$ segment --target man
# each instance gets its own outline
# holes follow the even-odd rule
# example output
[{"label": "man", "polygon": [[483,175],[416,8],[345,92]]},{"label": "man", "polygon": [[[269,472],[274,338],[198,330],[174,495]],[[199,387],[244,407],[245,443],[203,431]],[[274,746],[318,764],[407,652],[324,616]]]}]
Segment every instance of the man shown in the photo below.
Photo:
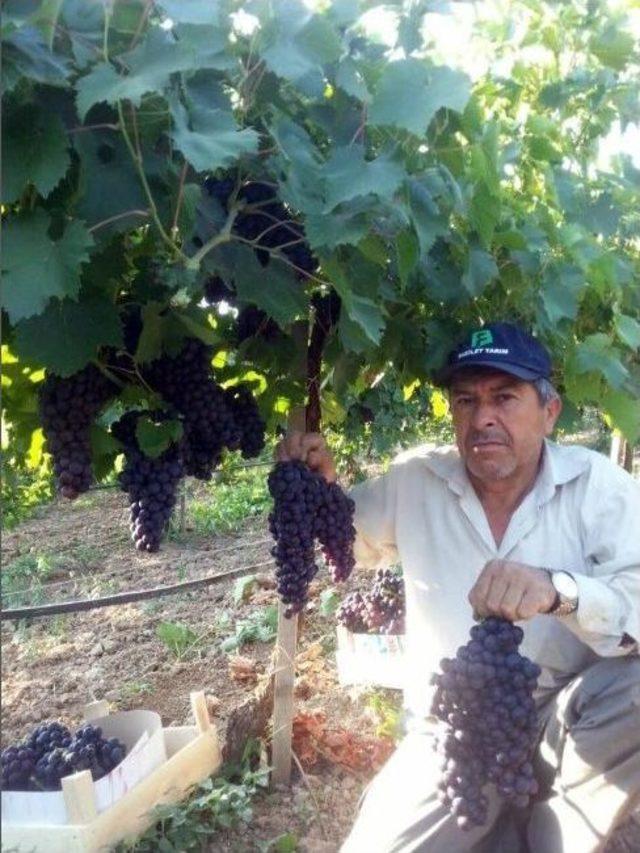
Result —
[{"label": "man", "polygon": [[[366,568],[401,561],[406,585],[407,674],[404,694],[408,734],[369,788],[342,853],[460,853],[467,852],[589,853],[600,849],[613,828],[640,800],[640,486],[631,476],[599,454],[577,446],[558,446],[548,441],[561,410],[561,402],[550,381],[552,361],[537,340],[515,325],[494,323],[473,331],[451,354],[439,378],[448,391],[458,448],[418,449],[399,456],[386,475],[354,487],[357,563]],[[491,787],[487,825],[463,832],[437,798],[438,760],[432,749],[433,719],[429,715],[431,696],[429,674],[466,642],[474,619],[495,615],[519,622],[526,636],[520,650],[543,667],[536,698],[542,730],[537,769],[542,792],[516,824]],[[335,479],[334,463],[320,435],[290,435],[278,448],[279,459],[300,458],[330,479]]]}]

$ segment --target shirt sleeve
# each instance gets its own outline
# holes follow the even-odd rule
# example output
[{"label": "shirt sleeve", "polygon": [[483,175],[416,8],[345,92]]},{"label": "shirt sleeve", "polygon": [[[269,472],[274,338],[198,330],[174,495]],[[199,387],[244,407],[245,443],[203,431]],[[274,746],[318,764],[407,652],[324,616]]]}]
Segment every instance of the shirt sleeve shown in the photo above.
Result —
[{"label": "shirt sleeve", "polygon": [[397,484],[397,470],[392,466],[389,472],[379,477],[368,480],[353,487],[350,494],[355,503],[354,525],[356,529],[356,537],[354,545],[354,554],[358,568],[375,569],[391,565],[398,561],[395,523]]},{"label": "shirt sleeve", "polygon": [[603,465],[594,473],[582,503],[581,519],[586,558],[592,568],[591,575],[572,573],[578,587],[578,610],[562,619],[573,633],[600,655],[606,657],[637,653],[640,640],[640,484],[619,467],[603,459]]}]

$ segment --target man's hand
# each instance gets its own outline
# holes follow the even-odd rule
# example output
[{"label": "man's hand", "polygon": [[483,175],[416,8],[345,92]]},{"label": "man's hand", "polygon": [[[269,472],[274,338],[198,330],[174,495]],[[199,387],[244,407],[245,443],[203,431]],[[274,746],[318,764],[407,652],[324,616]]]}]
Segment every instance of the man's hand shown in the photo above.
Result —
[{"label": "man's hand", "polygon": [[528,619],[540,613],[548,613],[556,598],[556,591],[546,570],[516,562],[496,559],[488,562],[467,597],[474,610],[476,617],[498,616],[513,621]]},{"label": "man's hand", "polygon": [[299,460],[305,462],[311,470],[317,471],[329,482],[334,482],[337,476],[334,461],[323,437],[318,433],[305,433],[294,430],[278,443],[275,450],[276,461],[286,461]]}]

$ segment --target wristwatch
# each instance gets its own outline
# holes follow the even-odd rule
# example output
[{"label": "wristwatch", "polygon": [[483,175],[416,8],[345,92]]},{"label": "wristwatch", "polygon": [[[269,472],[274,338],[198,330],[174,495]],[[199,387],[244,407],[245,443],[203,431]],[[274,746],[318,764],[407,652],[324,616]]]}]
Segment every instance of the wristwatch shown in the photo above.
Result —
[{"label": "wristwatch", "polygon": [[565,571],[555,571],[547,569],[552,583],[556,591],[556,597],[550,609],[547,613],[551,615],[562,616],[567,615],[575,611],[578,606],[578,587],[576,582],[572,575]]}]

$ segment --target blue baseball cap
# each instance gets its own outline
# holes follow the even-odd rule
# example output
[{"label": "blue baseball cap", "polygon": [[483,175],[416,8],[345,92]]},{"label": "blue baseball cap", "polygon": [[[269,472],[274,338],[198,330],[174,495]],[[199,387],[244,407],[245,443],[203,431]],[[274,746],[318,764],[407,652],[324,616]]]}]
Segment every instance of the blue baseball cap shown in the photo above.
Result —
[{"label": "blue baseball cap", "polygon": [[491,323],[470,331],[448,356],[446,365],[437,373],[436,380],[443,385],[448,385],[454,374],[467,368],[486,367],[505,372],[524,380],[530,381],[551,376],[552,368],[550,355],[540,342],[519,326],[508,323]]}]

